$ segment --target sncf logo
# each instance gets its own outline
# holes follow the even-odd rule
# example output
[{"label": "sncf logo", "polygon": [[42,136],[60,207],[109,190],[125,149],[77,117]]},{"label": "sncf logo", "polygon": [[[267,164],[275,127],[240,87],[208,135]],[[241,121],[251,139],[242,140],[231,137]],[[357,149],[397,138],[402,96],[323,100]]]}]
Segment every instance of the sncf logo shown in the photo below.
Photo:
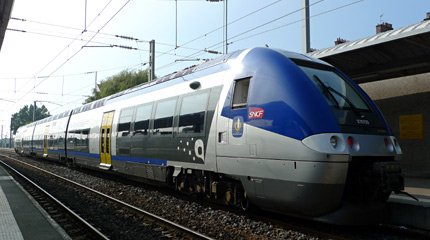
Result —
[{"label": "sncf logo", "polygon": [[264,116],[264,110],[263,108],[259,108],[251,107],[250,109],[249,107],[248,115],[248,119],[262,119]]}]

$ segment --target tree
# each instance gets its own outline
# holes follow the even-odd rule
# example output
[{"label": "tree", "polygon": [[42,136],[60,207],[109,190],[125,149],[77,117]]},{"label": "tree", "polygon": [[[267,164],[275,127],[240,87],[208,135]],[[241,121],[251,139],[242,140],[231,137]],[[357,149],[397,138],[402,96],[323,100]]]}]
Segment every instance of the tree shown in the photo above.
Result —
[{"label": "tree", "polygon": [[[30,123],[33,122],[33,110],[34,106],[31,104],[32,105],[27,105],[22,108],[16,113],[15,112],[12,116],[11,123],[11,128],[14,134],[16,134],[17,129],[22,126]],[[35,121],[51,116],[47,108],[43,105],[40,107],[36,106],[35,111]]]},{"label": "tree", "polygon": [[148,82],[147,70],[129,71],[126,70],[112,76],[101,82],[98,86],[99,90],[93,89],[92,95],[85,100],[85,103],[87,103],[106,97],[140,84],[143,83]]}]

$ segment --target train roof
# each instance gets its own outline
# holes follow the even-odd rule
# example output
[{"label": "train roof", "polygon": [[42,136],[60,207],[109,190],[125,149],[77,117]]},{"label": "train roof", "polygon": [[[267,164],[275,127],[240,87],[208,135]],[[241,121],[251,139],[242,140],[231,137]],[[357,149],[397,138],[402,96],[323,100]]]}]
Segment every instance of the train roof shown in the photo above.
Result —
[{"label": "train roof", "polygon": [[[109,96],[83,105],[73,109],[73,114],[84,112],[104,106],[109,101],[115,101],[121,99],[124,97],[129,97],[135,94],[140,94],[148,91],[152,91],[156,89],[165,87],[167,85],[173,85],[183,81],[188,81],[195,78],[193,77],[187,79],[186,76],[200,72],[203,74],[207,74],[208,72],[214,72],[222,70],[228,67],[225,63],[230,60],[235,59],[242,53],[246,51],[253,51],[250,49],[239,50],[205,62],[201,64],[188,67],[184,69],[164,76],[156,79],[154,81],[143,83]],[[279,49],[269,49],[273,51],[280,53],[286,57],[292,59],[296,59],[315,62],[327,65],[331,65],[318,59],[302,54]],[[69,116],[72,110],[66,110],[68,111],[39,120],[28,125],[29,126],[33,126],[33,125],[51,121]],[[219,65],[219,68],[213,68]],[[172,81],[177,80],[179,81]]]},{"label": "train roof", "polygon": [[199,65],[194,65],[186,68],[180,71],[175,72],[156,79],[154,81],[143,83],[138,85],[114,94],[98,100],[91,102],[73,109],[74,114],[94,109],[105,105],[107,101],[114,101],[119,98],[123,96],[128,96],[136,92],[140,92],[144,89],[155,87],[163,83],[170,82],[176,79],[182,78],[187,75],[224,63],[228,60],[235,57],[243,51],[237,51],[230,54],[224,55],[220,57],[207,61]]},{"label": "train roof", "polygon": [[[196,73],[205,70],[211,72],[209,69],[223,64],[230,60],[235,59],[243,52],[247,51],[251,51],[253,49],[246,49],[242,50],[239,50],[223,56],[210,60],[198,65],[191,66],[180,71],[175,72],[162,77],[158,78],[153,81],[141,84],[117,93],[113,95],[106,97],[106,100],[110,101],[116,98],[136,92],[139,92],[144,89],[154,87],[163,83],[182,78],[184,82],[187,81],[194,78],[194,77],[188,79],[184,78],[188,75]],[[319,63],[332,66],[331,65],[323,61],[316,58],[313,58],[303,54],[288,51],[277,49],[270,49],[270,50],[278,52],[291,59],[298,59],[306,61],[310,61]],[[212,72],[223,70],[227,68],[227,66],[212,70]],[[178,83],[176,82],[172,83],[172,85]],[[208,72],[203,72],[206,74]]]},{"label": "train roof", "polygon": [[150,87],[176,79],[180,78],[193,73],[206,69],[210,68],[217,65],[222,64],[226,62],[230,59],[237,57],[243,50],[241,50],[210,60],[198,65],[194,65],[181,70],[156,79],[153,81],[141,84],[125,90],[117,93],[106,98],[110,100],[116,98],[120,96],[144,89]]}]

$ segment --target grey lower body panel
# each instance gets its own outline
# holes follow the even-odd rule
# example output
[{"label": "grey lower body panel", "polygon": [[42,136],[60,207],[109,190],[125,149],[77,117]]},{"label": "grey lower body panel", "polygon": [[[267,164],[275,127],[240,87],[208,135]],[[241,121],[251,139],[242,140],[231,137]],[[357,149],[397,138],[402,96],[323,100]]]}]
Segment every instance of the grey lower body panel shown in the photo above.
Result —
[{"label": "grey lower body panel", "polygon": [[112,160],[113,171],[123,174],[126,174],[127,176],[131,176],[139,178],[143,178],[148,180],[152,180],[161,182],[165,182],[167,177],[167,167],[165,166],[152,165],[148,164],[132,162],[124,161],[118,161]]},{"label": "grey lower body panel", "polygon": [[342,197],[344,188],[344,184],[331,184],[309,183],[298,182],[281,180],[244,177],[239,177],[251,202],[260,207],[269,210],[293,215],[297,215],[311,217],[317,217],[335,211],[340,208],[342,201]]}]

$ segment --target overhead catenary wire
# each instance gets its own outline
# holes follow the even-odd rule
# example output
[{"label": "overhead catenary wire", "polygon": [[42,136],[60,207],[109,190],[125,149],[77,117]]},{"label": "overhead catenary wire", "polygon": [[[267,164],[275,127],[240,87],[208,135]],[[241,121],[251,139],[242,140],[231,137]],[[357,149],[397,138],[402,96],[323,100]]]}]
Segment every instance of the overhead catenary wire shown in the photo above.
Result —
[{"label": "overhead catenary wire", "polygon": [[[263,32],[257,33],[249,36],[245,36],[248,34],[260,28],[254,29],[250,29],[245,32],[240,33],[229,38],[230,43],[232,43],[240,41],[259,35],[287,26],[303,20],[299,20],[297,21],[291,22],[282,26],[267,30]],[[186,57],[194,56],[194,54],[205,54],[204,50],[200,49],[192,49],[198,52],[197,53],[193,53],[193,55],[183,56]],[[313,17],[318,16],[323,14],[326,13],[337,10],[338,8],[334,9],[333,9],[323,12],[325,13],[321,13],[314,15],[310,16]],[[212,49],[217,46],[215,43],[214,47],[209,47],[205,49]],[[186,49],[186,48],[183,43],[180,47],[184,49]],[[352,4],[363,1],[363,0],[359,1],[357,1],[353,3],[347,5],[352,5]],[[57,77],[52,74],[48,77]],[[145,40],[138,40],[141,42],[145,42]],[[168,52],[164,52],[161,54],[168,54]],[[176,56],[176,54],[170,54],[168,55],[172,55]],[[275,2],[271,4],[273,4],[280,1],[281,0]],[[226,24],[232,24],[232,22],[228,23]],[[244,36],[243,39],[239,37]],[[166,46],[169,45],[170,47],[170,44],[166,44]],[[269,23],[265,25],[269,25],[271,23]],[[175,45],[171,45],[172,48]],[[41,83],[37,85],[38,87]],[[342,7],[347,6],[345,5]],[[221,29],[222,27],[218,28]],[[123,38],[126,39],[127,41],[127,38]],[[159,70],[160,68],[156,69]]]},{"label": "overhead catenary wire", "polygon": [[[84,34],[84,31],[83,31],[64,48],[50,61],[40,70],[39,70],[37,74],[34,74],[37,76],[41,72],[49,65],[59,56],[66,50],[67,50],[72,43],[77,40],[78,40],[78,38]],[[110,0],[102,9],[96,16],[87,26],[87,28],[90,27],[101,14],[102,13],[106,10],[107,7],[111,4],[112,0]]]},{"label": "overhead catenary wire", "polygon": [[[233,39],[243,35],[250,32],[255,31],[255,30],[268,25],[269,24],[273,23],[292,15],[301,11],[305,8],[302,7],[300,8],[295,10],[276,18],[269,21],[256,26],[249,29],[233,36],[228,39],[230,41]],[[326,0],[320,0],[309,5],[312,6],[313,6],[322,2]],[[217,43],[208,47],[208,48],[212,48],[217,46],[221,44],[220,42],[218,43]],[[303,19],[299,20],[302,21]],[[197,54],[196,52],[195,54]]]},{"label": "overhead catenary wire", "polygon": [[[79,35],[83,35],[83,33],[96,33],[98,31],[94,31],[87,29],[83,32],[81,28],[74,27],[56,24],[32,20],[21,18],[15,17],[11,17],[11,20],[22,21],[20,22],[25,22],[42,25],[46,26],[59,28],[67,30],[71,30],[79,32]],[[122,39],[134,41],[139,39],[134,37],[117,34],[108,33],[104,32],[99,32],[98,35],[102,35],[107,37],[102,37],[100,38],[113,39]],[[144,41],[146,40],[142,40],[140,41]],[[97,14],[100,15],[100,14],[101,13]],[[89,27],[88,25],[87,28]]]},{"label": "overhead catenary wire", "polygon": [[[235,40],[232,42],[230,43],[233,43],[248,39],[262,34],[277,30],[291,25],[303,21],[303,19],[300,19],[277,27],[270,29],[245,37]],[[344,8],[358,3],[363,1],[365,0],[357,0],[357,1],[347,4],[340,6],[339,7],[315,14],[310,16],[311,18],[319,16]]]},{"label": "overhead catenary wire", "polygon": [[[35,76],[39,75],[42,71],[54,61],[65,51],[69,48],[71,44],[79,38],[84,33],[83,31],[78,35],[69,43],[57,54],[35,74]],[[106,3],[104,7],[102,9],[96,16],[87,26],[87,27],[91,26],[100,15],[104,12],[107,7],[111,4],[112,0],[110,0],[110,1]],[[26,95],[32,91],[32,89],[31,90],[25,93],[21,98],[25,97]],[[28,83],[32,80],[30,80],[25,83],[24,82],[24,86],[28,85]],[[35,85],[34,87],[33,89],[35,89]]]},{"label": "overhead catenary wire", "polygon": [[[273,5],[282,1],[284,0],[278,0],[262,7],[247,14],[232,21],[228,23],[223,24],[223,26],[216,28],[206,33],[199,36],[184,43],[180,45],[175,45],[175,48],[174,48],[167,52],[172,52],[179,48],[187,49],[186,48],[185,46],[191,43],[208,36],[209,35],[217,31],[222,29],[226,26],[230,25],[239,21],[243,19],[261,11]],[[209,48],[204,48],[207,49]]]},{"label": "overhead catenary wire", "polygon": [[[229,38],[228,41],[230,42],[229,44],[247,39],[275,30],[301,22],[303,19],[297,20],[272,29],[266,30],[262,32],[246,37],[233,41],[232,40],[240,36],[242,36],[259,28],[264,26],[268,25],[268,22],[264,23],[252,28],[235,35]],[[312,18],[326,14],[335,11],[339,10],[344,8],[364,1],[365,0],[359,0],[352,2],[330,9],[310,16]],[[196,51],[196,52],[187,56],[187,58],[194,58],[202,55],[205,51]],[[222,41],[221,41],[207,47],[209,49],[217,49],[222,47]],[[178,62],[171,62],[164,65],[156,69],[158,70],[172,66]],[[293,13],[291,12],[282,16],[269,21],[271,24],[286,15],[290,15]],[[320,3],[325,0],[321,0],[311,4],[311,6]],[[294,11],[292,12],[297,12],[303,9],[303,7]]]},{"label": "overhead catenary wire", "polygon": [[[18,101],[24,97],[31,92],[37,87],[41,84],[47,79],[61,68],[69,61],[74,57],[80,52],[81,52],[83,48],[81,48],[77,51],[70,57],[56,68],[49,74],[48,73],[47,78],[44,78],[35,85],[33,89],[31,89],[22,96]],[[114,13],[109,19],[109,20],[105,22],[99,30],[85,43],[84,46],[88,45],[89,42],[93,40],[102,29],[108,25],[111,21],[131,0],[127,0],[119,9],[119,10]],[[111,1],[108,3],[109,4]]]},{"label": "overhead catenary wire", "polygon": [[[109,36],[107,37],[98,37],[100,38],[111,39],[109,40],[121,39],[141,42],[148,43],[151,41],[147,40],[140,39],[134,36],[129,36],[104,32],[99,32],[98,35]],[[60,28],[77,31],[82,32],[82,29],[74,27],[68,26],[49,23],[31,20],[20,18],[15,17],[11,17],[11,20],[33,23]],[[25,32],[37,34],[42,35],[51,36],[51,35],[38,32],[30,31],[27,30],[15,29],[10,28],[6,30],[8,30],[12,31]],[[170,47],[175,47],[175,45],[173,44],[165,43],[157,41],[157,45],[162,45]],[[61,35],[56,34],[52,34],[52,37],[56,37],[70,39],[75,39],[75,37],[65,37]],[[199,49],[181,46],[181,48],[185,49],[194,50],[199,50]],[[96,31],[88,30],[87,28],[86,33],[96,33]],[[279,0],[277,1],[281,1],[283,0]],[[82,39],[78,39],[76,40],[80,40]]]},{"label": "overhead catenary wire", "polygon": [[[89,41],[84,39],[78,39],[83,34],[82,29],[74,27],[55,24],[38,21],[30,20],[22,18],[13,17],[10,19],[18,21],[34,23],[49,26],[79,31],[79,35],[73,38],[54,34],[49,34],[23,30],[22,32],[48,36],[61,38],[72,39],[72,42],[68,44],[65,48],[43,67],[35,76],[39,75],[41,71],[42,71],[50,64],[60,55],[75,41]],[[180,46],[175,46],[172,44],[157,42],[157,45],[163,45],[173,47],[175,47],[171,50],[162,52],[157,50],[158,57],[163,57],[161,56],[168,55],[175,56],[184,58],[187,56],[182,56],[175,53],[173,54],[170,52],[178,48],[186,49],[196,51],[202,51],[217,54],[217,52],[210,50],[205,49],[203,50],[184,46],[188,44],[212,33],[218,30],[223,28],[223,26],[218,28],[199,37],[185,43]],[[127,36],[117,34],[105,33],[100,31],[100,28],[97,32],[88,30],[88,28],[96,19],[107,7],[112,1],[112,0],[107,3],[95,18],[88,24],[86,32],[90,33],[94,33],[113,37],[110,39],[119,38],[129,40],[135,40],[141,42],[149,42],[149,41]],[[232,24],[252,15],[265,9],[273,5],[282,1],[283,0],[277,0],[243,16],[234,20],[227,24]],[[128,49],[132,49],[131,47],[125,46],[118,46],[114,44],[105,43],[101,42],[91,41],[91,43],[95,43],[103,45],[109,47],[122,47]],[[34,76],[30,77],[24,77],[18,79],[27,79],[34,80]],[[148,51],[150,50],[137,49],[143,51]],[[72,58],[72,55],[66,62]],[[25,86],[28,82],[24,84]],[[40,82],[37,86],[41,84]]]},{"label": "overhead catenary wire", "polygon": [[[224,23],[223,26],[217,28],[204,34],[197,37],[179,46],[180,47],[181,47],[204,37],[219,30],[224,28],[226,26],[230,25],[239,21],[254,14],[263,10],[273,5],[282,1],[283,0],[278,0],[271,3],[251,12],[228,23]],[[282,16],[277,19],[270,21],[272,22],[276,21],[290,15],[303,9],[304,8],[300,8],[300,9],[294,11],[286,14]],[[164,68],[170,66],[176,62],[171,62],[173,63],[166,64],[156,69],[159,70]],[[206,49],[211,49],[216,46],[225,42],[223,41],[221,42],[205,48]],[[197,54],[203,52],[205,52],[201,50],[198,51],[188,56],[186,56],[191,58]],[[326,0],[321,0],[319,1],[312,4],[314,5],[321,2]],[[175,50],[176,49],[172,49],[171,51]],[[266,25],[269,24],[268,22]],[[230,37],[228,40],[231,39]]]}]

